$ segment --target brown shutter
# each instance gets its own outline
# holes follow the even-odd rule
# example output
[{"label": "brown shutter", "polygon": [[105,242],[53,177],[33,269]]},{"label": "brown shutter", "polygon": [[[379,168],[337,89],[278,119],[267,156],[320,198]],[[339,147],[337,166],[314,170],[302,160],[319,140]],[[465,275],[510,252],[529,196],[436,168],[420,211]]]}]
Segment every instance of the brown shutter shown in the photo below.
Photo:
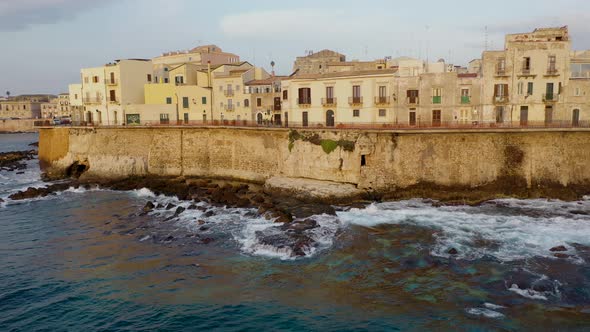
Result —
[{"label": "brown shutter", "polygon": [[495,84],[494,87],[494,97],[497,97],[499,94],[499,84]]}]

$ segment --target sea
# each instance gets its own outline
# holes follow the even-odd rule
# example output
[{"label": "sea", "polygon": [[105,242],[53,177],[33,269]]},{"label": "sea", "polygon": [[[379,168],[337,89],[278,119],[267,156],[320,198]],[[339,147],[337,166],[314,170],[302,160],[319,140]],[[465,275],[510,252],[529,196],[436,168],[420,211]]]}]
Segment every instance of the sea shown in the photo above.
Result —
[{"label": "sea", "polygon": [[[146,189],[118,192],[96,187],[69,189],[47,197],[12,202],[7,196],[17,191],[44,185],[37,160],[30,160],[24,173],[0,171],[0,248],[0,331],[523,331],[590,331],[590,196],[579,201],[499,199],[476,206],[444,206],[426,198],[338,207],[336,216],[322,215],[313,217],[320,226],[307,231],[315,244],[298,257],[289,248],[260,242],[260,234],[282,233],[281,225],[259,215],[256,210],[210,206],[202,202],[178,215],[163,207],[170,203],[188,208],[190,203],[178,201],[175,197],[158,196]],[[37,134],[0,134],[0,152],[32,149],[29,144],[38,140]],[[148,200],[160,205],[148,214],[140,213]]]}]

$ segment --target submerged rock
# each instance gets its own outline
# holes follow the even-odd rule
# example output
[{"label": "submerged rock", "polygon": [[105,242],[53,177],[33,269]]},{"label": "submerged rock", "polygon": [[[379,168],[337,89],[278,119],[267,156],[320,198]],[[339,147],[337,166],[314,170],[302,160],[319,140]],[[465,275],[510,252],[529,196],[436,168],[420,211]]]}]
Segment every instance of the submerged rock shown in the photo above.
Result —
[{"label": "submerged rock", "polygon": [[142,211],[144,212],[148,212],[152,211],[155,207],[154,202],[153,204],[150,200],[149,203],[148,201],[144,207],[143,207]]},{"label": "submerged rock", "polygon": [[551,252],[564,252],[568,250],[565,246],[561,245],[559,246],[557,246],[550,249]]},{"label": "submerged rock", "polygon": [[179,207],[181,206],[177,207],[176,211],[175,212],[175,216],[177,216],[184,212],[186,209],[183,207]]},{"label": "submerged rock", "polygon": [[177,206],[171,203],[170,202],[168,205],[167,204],[165,209],[167,210],[170,210],[176,207]]},{"label": "submerged rock", "polygon": [[458,250],[456,248],[452,248],[448,250],[447,253],[451,255],[456,255],[458,254]]}]

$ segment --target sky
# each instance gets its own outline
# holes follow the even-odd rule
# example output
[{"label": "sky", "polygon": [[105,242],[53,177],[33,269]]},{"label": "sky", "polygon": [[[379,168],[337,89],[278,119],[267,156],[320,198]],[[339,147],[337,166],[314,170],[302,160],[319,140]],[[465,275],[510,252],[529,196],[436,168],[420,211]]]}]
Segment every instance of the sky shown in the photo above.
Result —
[{"label": "sky", "polygon": [[415,1],[379,0],[350,1],[346,0],[300,0],[296,1],[234,0],[0,0],[0,94],[53,93],[67,92],[67,86],[80,80],[80,68],[100,66],[116,59],[131,58],[151,58],[168,51],[189,49],[201,44],[216,44],[226,51],[240,55],[241,59],[270,70],[270,61],[276,61],[276,74],[290,74],[295,57],[304,55],[307,50],[331,49],[347,55],[347,59],[371,60],[388,56],[410,56],[435,61],[441,58],[456,65],[466,65],[471,59],[480,58],[487,42],[488,49],[503,49],[504,34],[532,31],[536,27],[569,25],[574,50],[590,49],[590,0],[500,0],[480,2],[475,0]]}]

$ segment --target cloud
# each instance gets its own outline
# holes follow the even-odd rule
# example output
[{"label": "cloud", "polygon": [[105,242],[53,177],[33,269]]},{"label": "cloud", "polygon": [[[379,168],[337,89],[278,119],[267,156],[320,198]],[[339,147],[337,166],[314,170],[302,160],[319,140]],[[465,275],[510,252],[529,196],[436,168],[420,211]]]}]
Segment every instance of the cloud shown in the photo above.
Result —
[{"label": "cloud", "polygon": [[104,0],[100,1],[96,0],[0,0],[0,31],[16,31],[25,29],[30,26],[41,24],[50,24],[72,18],[76,14],[95,7],[102,6],[113,1],[111,0]]}]

